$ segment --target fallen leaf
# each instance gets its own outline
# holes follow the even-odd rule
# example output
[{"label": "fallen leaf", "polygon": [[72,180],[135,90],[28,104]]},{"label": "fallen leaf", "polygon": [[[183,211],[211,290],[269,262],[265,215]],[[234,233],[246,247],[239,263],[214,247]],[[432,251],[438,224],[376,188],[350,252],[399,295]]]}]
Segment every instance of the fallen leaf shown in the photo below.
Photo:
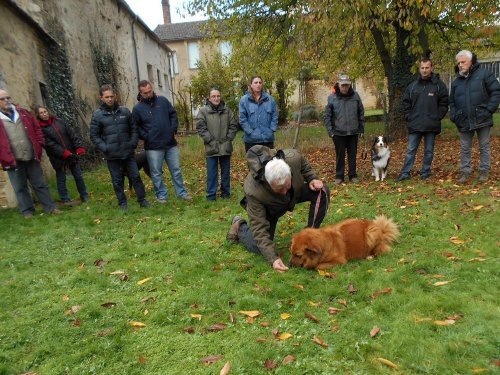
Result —
[{"label": "fallen leaf", "polygon": [[343,305],[347,307],[347,300],[344,299],[340,299],[338,300],[339,304]]},{"label": "fallen leaf", "polygon": [[457,314],[450,316],[446,317],[446,320],[452,320],[457,321],[463,318],[463,314]]},{"label": "fallen leaf", "polygon": [[268,327],[272,324],[270,322],[264,321],[260,323],[260,326],[264,327]]},{"label": "fallen leaf", "polygon": [[286,358],[285,356],[282,362],[284,365],[292,363],[295,361],[295,357],[291,355],[287,355]]},{"label": "fallen leaf", "polygon": [[195,319],[201,320],[202,319],[202,315],[201,314],[197,314],[191,313],[190,316]]},{"label": "fallen leaf", "polygon": [[134,327],[140,327],[138,328],[145,327],[146,327],[146,324],[141,322],[135,321],[130,321],[129,324]]},{"label": "fallen leaf", "polygon": [[392,292],[392,288],[389,287],[375,292],[371,294],[370,298],[374,299],[378,298],[381,295],[388,294]]},{"label": "fallen leaf", "polygon": [[264,362],[264,367],[269,370],[272,369],[276,368],[277,367],[277,363],[275,361],[268,359]]},{"label": "fallen leaf", "polygon": [[297,285],[294,285],[294,287],[300,289],[304,289],[304,286],[299,284],[295,284]]},{"label": "fallen leaf", "polygon": [[308,301],[309,304],[313,307],[317,307],[321,305],[321,302],[318,302],[316,303],[312,301]]},{"label": "fallen leaf", "polygon": [[465,241],[458,238],[458,237],[452,236],[454,237],[450,237],[450,242],[452,242],[454,244],[461,245],[459,244],[464,244],[465,242]]},{"label": "fallen leaf", "polygon": [[426,318],[428,317],[420,318],[417,317],[414,319],[415,323],[419,323],[423,322],[432,321],[432,318]]},{"label": "fallen leaf", "polygon": [[303,315],[305,315],[305,317],[315,322],[319,322],[319,319],[314,315],[310,313],[307,312]]},{"label": "fallen leaf", "polygon": [[148,297],[142,298],[140,302],[144,304],[150,302],[156,302],[156,297],[150,296]]},{"label": "fallen leaf", "polygon": [[235,317],[233,312],[230,312],[229,314],[230,322],[234,324],[236,321]]},{"label": "fallen leaf", "polygon": [[290,314],[286,313],[282,313],[281,315],[280,313],[280,317],[282,320],[286,320],[290,318],[291,316]]},{"label": "fallen leaf", "polygon": [[318,270],[318,274],[323,277],[330,278],[335,278],[336,276],[336,274],[335,273],[331,273],[323,270]]},{"label": "fallen leaf", "polygon": [[292,337],[293,337],[293,335],[289,333],[285,333],[287,332],[281,334],[276,337],[279,341],[284,341]]},{"label": "fallen leaf", "polygon": [[70,299],[71,298],[67,295],[64,295],[62,298],[63,301],[69,301]]},{"label": "fallen leaf", "polygon": [[474,368],[470,370],[473,372],[471,373],[478,373],[489,372],[489,369],[487,368]]},{"label": "fallen leaf", "polygon": [[328,313],[331,315],[335,315],[341,311],[343,310],[335,307],[329,307],[328,309]]},{"label": "fallen leaf", "polygon": [[474,206],[473,209],[475,211],[477,211],[481,210],[484,206],[485,205],[476,205],[478,206]]},{"label": "fallen leaf", "polygon": [[220,371],[219,375],[226,375],[230,373],[231,367],[231,363],[229,362],[227,362]]},{"label": "fallen leaf", "polygon": [[469,262],[482,262],[486,260],[485,258],[475,257],[476,258],[472,258],[467,261]]},{"label": "fallen leaf", "polygon": [[69,309],[64,312],[65,315],[73,315],[77,313],[82,307],[83,306],[78,305],[74,305],[76,306],[73,306]]},{"label": "fallen leaf", "polygon": [[433,322],[435,325],[442,326],[446,326],[455,324],[455,320],[447,320],[441,321],[437,320]]},{"label": "fallen leaf", "polygon": [[228,326],[224,323],[217,323],[205,329],[210,332],[215,332],[223,330]]},{"label": "fallen leaf", "polygon": [[97,335],[99,337],[104,337],[109,335],[113,333],[113,330],[111,328],[107,328],[102,331],[98,332]]},{"label": "fallen leaf", "polygon": [[206,364],[212,364],[224,358],[224,356],[222,355],[212,355],[205,357],[199,360],[203,363]]},{"label": "fallen leaf", "polygon": [[446,285],[450,282],[448,281],[439,281],[441,282],[436,282],[433,284],[431,285],[437,286],[441,286]]},{"label": "fallen leaf", "polygon": [[144,317],[145,316],[149,314],[149,310],[147,309],[146,308],[143,312]]},{"label": "fallen leaf", "polygon": [[110,275],[119,275],[124,274],[126,273],[122,270],[118,270],[116,271],[110,272]]},{"label": "fallen leaf", "polygon": [[390,367],[394,369],[398,369],[399,367],[399,366],[389,360],[388,360],[384,358],[379,357],[375,359],[385,365]]},{"label": "fallen leaf", "polygon": [[101,268],[107,264],[109,262],[102,259],[98,259],[94,261],[94,265],[97,267]]},{"label": "fallen leaf", "polygon": [[138,362],[142,364],[146,364],[147,363],[147,359],[146,357],[142,357],[142,356],[138,358]]},{"label": "fallen leaf", "polygon": [[315,343],[327,349],[328,345],[323,339],[318,336],[315,335],[312,340]]},{"label": "fallen leaf", "polygon": [[142,285],[149,281],[150,279],[151,281],[151,277],[149,277],[138,281],[137,284],[138,285]]},{"label": "fallen leaf", "polygon": [[85,263],[81,263],[78,268],[81,270],[85,268]]},{"label": "fallen leaf", "polygon": [[261,343],[269,341],[265,338],[258,337],[256,340],[257,343]]},{"label": "fallen leaf", "polygon": [[70,321],[71,325],[75,326],[76,327],[80,327],[81,325],[81,320],[79,319],[75,319]]},{"label": "fallen leaf", "polygon": [[332,325],[331,331],[335,333],[336,333],[340,330],[340,326],[338,325],[334,325],[333,327]]},{"label": "fallen leaf", "polygon": [[457,224],[454,224],[454,228],[457,232],[458,231],[461,229],[461,226]]},{"label": "fallen leaf", "polygon": [[114,302],[108,302],[101,304],[102,307],[107,308],[111,308],[116,306],[116,303]]},{"label": "fallen leaf", "polygon": [[183,332],[191,334],[195,333],[195,331],[194,327],[190,326],[185,328],[184,327]]},{"label": "fallen leaf", "polygon": [[380,331],[380,328],[379,327],[375,327],[370,331],[370,335],[373,339],[373,337],[377,336]]},{"label": "fallen leaf", "polygon": [[353,284],[349,284],[348,288],[347,289],[348,292],[352,294],[356,293],[358,291]]},{"label": "fallen leaf", "polygon": [[422,275],[426,275],[427,273],[428,272],[423,269],[417,269],[415,272],[418,274]]},{"label": "fallen leaf", "polygon": [[239,313],[247,316],[253,318],[258,317],[260,314],[261,313],[257,310],[252,310],[250,311],[239,311]]},{"label": "fallen leaf", "polygon": [[495,366],[500,367],[500,359],[494,359],[490,361],[490,365],[491,364]]},{"label": "fallen leaf", "polygon": [[393,268],[389,267],[387,268],[385,268],[384,271],[389,273],[394,271]]}]

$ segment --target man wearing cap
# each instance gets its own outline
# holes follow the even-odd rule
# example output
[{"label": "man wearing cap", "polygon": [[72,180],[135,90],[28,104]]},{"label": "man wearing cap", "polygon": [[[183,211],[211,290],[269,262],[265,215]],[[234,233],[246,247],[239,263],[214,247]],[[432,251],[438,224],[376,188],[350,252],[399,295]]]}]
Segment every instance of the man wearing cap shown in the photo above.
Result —
[{"label": "man wearing cap", "polygon": [[356,158],[358,141],[358,137],[363,136],[365,119],[364,118],[364,108],[359,94],[353,90],[351,81],[348,75],[341,74],[335,88],[335,92],[328,97],[328,101],[324,113],[324,123],[329,135],[333,140],[336,156],[336,169],[335,184],[339,185],[344,182],[345,164],[345,155],[347,151],[348,163],[348,177],[350,182],[355,183],[359,182],[356,170]]},{"label": "man wearing cap", "polygon": [[11,104],[11,97],[6,90],[0,89],[0,162],[4,170],[6,170],[17,198],[19,211],[26,218],[33,217],[35,209],[28,182],[31,186],[46,213],[57,214],[62,213],[56,206],[52,198],[48,187],[44,179],[40,161],[42,154],[42,148],[45,142],[42,131],[33,115],[25,109]]}]

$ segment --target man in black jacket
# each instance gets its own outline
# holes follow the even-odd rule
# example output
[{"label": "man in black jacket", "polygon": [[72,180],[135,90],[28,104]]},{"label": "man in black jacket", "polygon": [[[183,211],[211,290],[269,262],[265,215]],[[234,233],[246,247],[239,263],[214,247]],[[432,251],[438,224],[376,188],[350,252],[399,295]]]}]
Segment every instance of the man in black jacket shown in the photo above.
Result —
[{"label": "man in black jacket", "polygon": [[500,84],[493,74],[480,66],[474,54],[467,50],[462,50],[456,56],[458,75],[451,85],[450,100],[450,118],[456,125],[459,132],[461,145],[460,160],[461,174],[457,182],[464,183],[468,180],[472,171],[471,160],[472,141],[475,132],[477,134],[480,154],[479,175],[479,181],[484,183],[488,180],[491,163],[490,144],[490,132],[493,125],[493,114],[498,108],[500,101]]},{"label": "man in black jacket", "polygon": [[126,107],[119,106],[115,100],[115,92],[111,85],[103,85],[100,89],[100,98],[102,103],[98,110],[93,113],[90,128],[90,137],[92,141],[100,151],[104,154],[111,177],[114,190],[120,207],[123,211],[127,209],[127,200],[124,190],[124,176],[127,175],[133,186],[137,196],[137,200],[142,208],[150,207],[145,197],[145,188],[140,176],[134,154],[138,141],[137,129],[130,112]]},{"label": "man in black jacket", "polygon": [[426,57],[420,60],[419,77],[406,88],[403,100],[403,109],[407,123],[408,135],[408,145],[404,163],[400,176],[395,180],[398,182],[409,179],[411,170],[415,160],[415,156],[419,145],[422,138],[424,138],[424,154],[420,177],[424,180],[429,178],[434,154],[435,136],[441,132],[441,121],[448,111],[448,91],[446,86],[439,77],[438,74],[433,73],[432,61]]}]

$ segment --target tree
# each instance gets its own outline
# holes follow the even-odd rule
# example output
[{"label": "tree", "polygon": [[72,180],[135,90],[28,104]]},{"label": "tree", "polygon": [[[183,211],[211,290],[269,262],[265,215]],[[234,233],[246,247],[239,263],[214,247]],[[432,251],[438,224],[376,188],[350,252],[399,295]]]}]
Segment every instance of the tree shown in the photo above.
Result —
[{"label": "tree", "polygon": [[188,8],[194,11],[204,11],[214,21],[215,29],[221,34],[221,20],[224,20],[223,34],[234,44],[233,51],[251,67],[260,66],[272,75],[273,80],[288,79],[297,74],[300,66],[305,61],[310,62],[316,67],[317,73],[326,77],[333,71],[341,69],[348,72],[355,78],[368,74],[385,78],[387,82],[389,103],[389,121],[387,134],[397,137],[404,135],[400,102],[405,88],[412,79],[418,58],[429,49],[433,51],[433,57],[438,67],[451,69],[455,52],[464,48],[498,50],[499,32],[495,23],[500,13],[496,0],[459,0],[451,2],[447,0],[354,0],[348,1],[326,0],[311,0],[307,1],[289,0],[254,1],[248,0],[191,0]]}]

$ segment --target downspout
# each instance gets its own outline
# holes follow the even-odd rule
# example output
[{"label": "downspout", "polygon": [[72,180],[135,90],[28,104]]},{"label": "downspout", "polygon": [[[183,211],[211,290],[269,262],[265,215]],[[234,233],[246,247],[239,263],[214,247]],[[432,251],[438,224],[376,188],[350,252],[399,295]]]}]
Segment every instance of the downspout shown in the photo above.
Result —
[{"label": "downspout", "polygon": [[138,18],[137,14],[135,14],[135,16],[133,20],[131,25],[132,27],[132,37],[134,54],[136,66],[137,84],[138,86],[140,81],[139,65],[137,48],[137,44],[135,36],[135,22],[136,22]]},{"label": "downspout", "polygon": [[169,63],[170,89],[172,96],[172,105],[175,106],[175,100],[173,82],[173,77],[174,73],[173,68],[172,62],[173,64],[173,54],[170,50],[170,52],[168,52],[169,59]]}]

